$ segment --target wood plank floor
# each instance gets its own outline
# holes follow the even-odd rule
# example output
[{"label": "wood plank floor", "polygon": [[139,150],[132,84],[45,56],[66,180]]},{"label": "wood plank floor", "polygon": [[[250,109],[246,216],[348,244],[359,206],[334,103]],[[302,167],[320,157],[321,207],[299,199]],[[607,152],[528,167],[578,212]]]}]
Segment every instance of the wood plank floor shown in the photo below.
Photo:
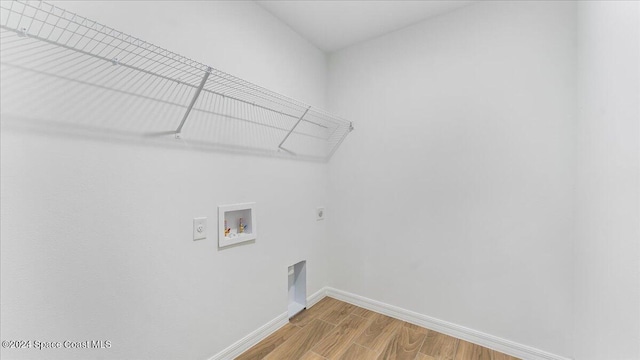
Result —
[{"label": "wood plank floor", "polygon": [[241,355],[236,360],[381,360],[519,360],[513,357],[458,339],[340,301],[330,297],[325,297],[312,307],[291,319],[289,323],[263,340]]}]

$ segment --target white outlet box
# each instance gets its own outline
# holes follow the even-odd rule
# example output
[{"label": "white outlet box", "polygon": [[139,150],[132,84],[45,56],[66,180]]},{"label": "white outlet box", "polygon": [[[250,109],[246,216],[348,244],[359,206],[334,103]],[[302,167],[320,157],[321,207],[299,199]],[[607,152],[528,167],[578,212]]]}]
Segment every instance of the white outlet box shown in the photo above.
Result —
[{"label": "white outlet box", "polygon": [[206,223],[207,218],[206,217],[203,217],[199,218],[194,218],[193,225],[193,240],[201,240],[206,239],[207,221]]},{"label": "white outlet box", "polygon": [[317,221],[324,220],[325,216],[325,209],[324,207],[320,207],[316,209],[316,219]]}]

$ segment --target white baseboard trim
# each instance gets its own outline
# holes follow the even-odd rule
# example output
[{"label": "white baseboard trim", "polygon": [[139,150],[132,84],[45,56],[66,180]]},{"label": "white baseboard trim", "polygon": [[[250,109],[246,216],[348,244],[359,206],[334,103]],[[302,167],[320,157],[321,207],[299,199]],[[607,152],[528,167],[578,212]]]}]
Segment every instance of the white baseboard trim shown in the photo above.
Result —
[{"label": "white baseboard trim", "polygon": [[[288,323],[288,315],[286,311],[272,320],[215,355],[209,358],[209,360],[230,360],[235,358],[280,328]],[[322,288],[317,292],[307,298],[307,307],[310,307],[326,296],[326,288]]]},{"label": "white baseboard trim", "polygon": [[326,295],[370,310],[420,326],[430,329],[470,342],[525,360],[571,360],[568,358],[557,355],[538,349],[458,325],[381,302],[330,287],[325,287]]},{"label": "white baseboard trim", "polygon": [[327,287],[325,287],[318,290],[318,291],[307,298],[307,308],[309,308],[325,297],[327,296]]},{"label": "white baseboard trim", "polygon": [[[307,307],[311,307],[325,296],[329,296],[373,311],[430,329],[470,342],[525,360],[571,360],[571,359],[485,333],[462,326],[404,309],[344,291],[326,286],[307,298]],[[285,312],[209,359],[210,360],[231,360],[238,356],[289,322]]]}]

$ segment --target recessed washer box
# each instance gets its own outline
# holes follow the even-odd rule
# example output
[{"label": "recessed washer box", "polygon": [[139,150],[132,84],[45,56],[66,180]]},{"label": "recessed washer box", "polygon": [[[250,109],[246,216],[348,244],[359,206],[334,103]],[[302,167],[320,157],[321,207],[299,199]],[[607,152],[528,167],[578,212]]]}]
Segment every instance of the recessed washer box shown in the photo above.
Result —
[{"label": "recessed washer box", "polygon": [[218,208],[219,221],[218,224],[218,230],[219,248],[227,247],[232,245],[257,239],[257,223],[256,218],[255,203],[241,203],[243,204],[219,205]]}]

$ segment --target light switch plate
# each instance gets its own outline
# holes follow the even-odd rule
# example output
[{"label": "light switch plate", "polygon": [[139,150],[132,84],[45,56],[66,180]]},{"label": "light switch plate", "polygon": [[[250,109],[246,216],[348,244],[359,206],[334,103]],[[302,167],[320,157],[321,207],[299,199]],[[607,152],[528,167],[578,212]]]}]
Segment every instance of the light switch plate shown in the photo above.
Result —
[{"label": "light switch plate", "polygon": [[206,223],[207,218],[206,217],[203,217],[199,218],[194,218],[193,225],[193,240],[199,240],[206,239],[207,221]]},{"label": "light switch plate", "polygon": [[316,209],[316,220],[324,220],[325,216],[325,209],[324,207],[320,207]]}]

